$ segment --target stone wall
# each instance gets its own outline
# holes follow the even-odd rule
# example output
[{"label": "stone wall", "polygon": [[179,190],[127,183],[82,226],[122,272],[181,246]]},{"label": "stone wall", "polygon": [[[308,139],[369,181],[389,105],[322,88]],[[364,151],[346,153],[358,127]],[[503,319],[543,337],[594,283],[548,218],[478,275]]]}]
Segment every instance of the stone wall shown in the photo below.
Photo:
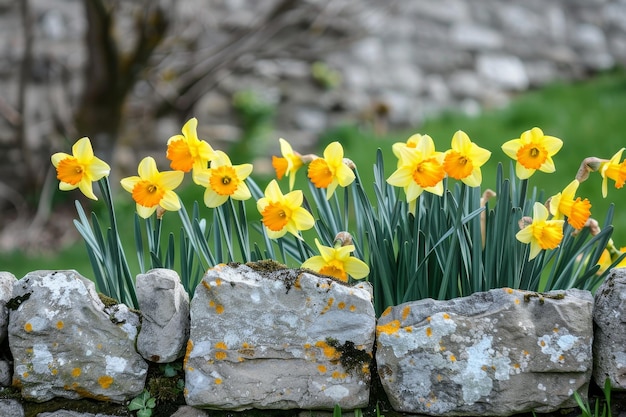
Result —
[{"label": "stone wall", "polygon": [[[370,283],[351,285],[306,270],[290,269],[269,260],[257,263],[218,265],[208,270],[190,300],[174,270],[156,269],[137,277],[137,296],[141,310],[135,311],[96,294],[93,283],[74,271],[33,271],[18,281],[12,274],[0,271],[0,386],[13,388],[13,399],[0,399],[0,415],[24,416],[23,404],[39,403],[58,410],[50,400],[68,399],[63,410],[76,410],[84,399],[110,406],[106,415],[127,415],[123,407],[147,389],[159,404],[157,416],[208,416],[203,410],[217,410],[229,415],[242,410],[271,410],[275,416],[308,416],[311,410],[332,410],[336,404],[344,410],[367,409],[371,416],[378,400],[384,411],[436,416],[507,416],[520,413],[558,413],[560,409],[576,407],[574,393],[586,401],[592,378],[599,387],[608,379],[614,392],[626,390],[624,378],[626,328],[623,321],[626,268],[613,270],[594,296],[589,292],[576,289],[543,293],[500,288],[446,301],[427,299],[390,306],[379,318],[375,317]],[[90,414],[66,411],[56,417],[94,417]],[[162,411],[170,402],[182,407],[177,411]]]}]

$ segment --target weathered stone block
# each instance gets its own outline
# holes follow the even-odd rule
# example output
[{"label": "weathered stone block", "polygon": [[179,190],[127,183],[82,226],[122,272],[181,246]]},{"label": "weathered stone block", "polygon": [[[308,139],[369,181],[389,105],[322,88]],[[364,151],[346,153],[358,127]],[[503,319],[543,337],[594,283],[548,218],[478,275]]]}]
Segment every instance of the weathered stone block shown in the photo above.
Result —
[{"label": "weathered stone block", "polygon": [[138,275],[136,279],[136,294],[143,317],[142,323],[137,342],[138,351],[145,358],[153,362],[162,363],[172,362],[184,355],[185,348],[189,333],[189,296],[180,281],[178,274],[174,271],[166,269],[153,269],[144,274]]},{"label": "weathered stone block", "polygon": [[12,298],[8,303],[10,310],[9,331],[9,345],[14,358],[14,374],[13,385],[21,388],[23,398],[42,403],[56,396],[72,399],[89,398],[117,402],[123,402],[138,395],[143,389],[147,372],[147,364],[135,349],[136,328],[132,329],[128,318],[120,321],[127,309],[115,309],[115,316],[106,313],[104,304],[100,301],[93,283],[74,271],[36,271],[28,274],[14,285]]},{"label": "weathered stone block", "polygon": [[369,284],[349,286],[326,277],[320,277],[300,270],[286,269],[270,262],[245,265],[221,265],[209,270],[198,287],[191,302],[191,329],[185,362],[186,388],[185,398],[188,404],[196,407],[239,410],[250,408],[270,409],[313,408],[332,409],[337,403],[345,410],[366,406],[369,398],[370,367],[375,331],[375,317]]},{"label": "weathered stone block", "polygon": [[585,399],[592,368],[592,316],[593,298],[589,292],[578,290],[540,294],[509,289],[497,289],[447,301],[421,300],[387,309],[379,320],[376,358],[382,383],[393,407],[398,411],[431,415],[508,415],[530,411],[547,412],[575,405],[572,395],[578,390]]},{"label": "weathered stone block", "polygon": [[613,270],[596,291],[593,315],[595,326],[593,347],[594,353],[594,367],[593,374],[596,384],[603,388],[606,378],[610,381],[612,389],[625,390],[626,386],[626,267]]}]

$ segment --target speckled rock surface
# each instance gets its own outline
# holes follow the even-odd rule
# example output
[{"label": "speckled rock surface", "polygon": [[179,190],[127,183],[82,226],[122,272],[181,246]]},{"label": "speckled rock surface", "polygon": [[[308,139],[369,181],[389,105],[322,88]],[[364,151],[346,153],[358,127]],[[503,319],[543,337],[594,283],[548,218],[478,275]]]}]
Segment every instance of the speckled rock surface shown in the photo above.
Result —
[{"label": "speckled rock surface", "polygon": [[185,396],[187,404],[200,408],[217,408],[239,410],[250,408],[271,409],[331,409],[338,403],[344,411],[367,405],[369,397],[370,368],[375,332],[375,318],[369,283],[353,287],[297,270],[256,265],[254,270],[247,265],[233,266],[222,265],[209,270],[198,287],[191,302],[191,328],[185,363],[186,387]]},{"label": "speckled rock surface", "polygon": [[14,285],[12,298],[8,303],[10,310],[9,331],[9,346],[14,358],[14,374],[13,385],[20,387],[24,398],[38,402],[49,400],[56,396],[70,399],[91,398],[115,402],[123,402],[138,395],[143,389],[147,372],[147,364],[135,349],[135,336],[137,332],[127,318],[119,321],[129,313],[126,309],[114,309],[115,316],[107,314],[95,290],[93,283],[74,271],[36,271],[28,274]]},{"label": "speckled rock surface", "polygon": [[12,292],[13,286],[17,279],[14,275],[8,272],[0,271],[0,344],[3,343],[7,335],[8,319],[9,321],[8,309],[6,304],[12,297]]},{"label": "speckled rock surface", "polygon": [[174,361],[184,355],[189,333],[189,296],[181,283],[178,275],[175,271],[166,269],[153,269],[144,274],[139,274],[136,279],[136,293],[143,319],[137,342],[138,351],[145,359],[158,363],[165,363]]},{"label": "speckled rock surface", "polygon": [[431,415],[507,415],[526,412],[548,412],[575,405],[572,394],[578,390],[585,399],[592,368],[592,319],[593,297],[588,291],[574,290],[544,295],[509,289],[497,289],[447,301],[436,301],[429,299],[403,304],[386,310],[378,321],[377,360],[379,375],[392,406],[398,411]]},{"label": "speckled rock surface", "polygon": [[603,388],[606,378],[609,378],[612,389],[626,390],[626,268],[619,268],[612,271],[604,282],[595,293],[594,314],[595,329],[594,338],[594,355],[595,361],[593,375],[597,385]]}]

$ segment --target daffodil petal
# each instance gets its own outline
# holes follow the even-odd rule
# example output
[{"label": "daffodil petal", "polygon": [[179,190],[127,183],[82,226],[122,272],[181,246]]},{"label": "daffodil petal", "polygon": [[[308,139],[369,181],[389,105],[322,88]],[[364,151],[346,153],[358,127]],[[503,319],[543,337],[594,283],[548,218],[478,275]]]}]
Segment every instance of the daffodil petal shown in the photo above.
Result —
[{"label": "daffodil petal", "polygon": [[530,245],[530,251],[529,258],[527,259],[531,260],[535,258],[542,250],[540,245],[533,241],[532,241]]},{"label": "daffodil petal", "polygon": [[184,172],[180,171],[165,171],[160,173],[160,177],[159,178],[162,185],[168,190],[172,190],[178,187],[182,182],[184,178]]},{"label": "daffodil petal", "polygon": [[238,185],[237,189],[235,191],[230,197],[236,200],[247,200],[251,198],[251,193],[247,185],[243,182],[242,183]]},{"label": "daffodil petal", "polygon": [[409,183],[413,182],[412,177],[412,173],[410,169],[406,167],[401,167],[392,173],[386,180],[390,185],[398,187],[404,187]]},{"label": "daffodil petal", "polygon": [[338,183],[341,187],[345,187],[351,184],[355,179],[355,175],[353,171],[346,165],[342,162],[339,166],[337,171],[335,175],[337,179]]},{"label": "daffodil petal", "polygon": [[283,199],[284,197],[276,180],[271,180],[269,184],[267,186],[265,190],[265,197],[271,201],[279,201]]},{"label": "daffodil petal", "polygon": [[561,139],[551,136],[544,136],[541,142],[548,153],[551,156],[555,154],[561,149],[563,145],[563,141]]},{"label": "daffodil petal", "polygon": [[541,202],[535,202],[533,208],[533,221],[542,220],[547,220],[548,216],[549,216],[549,212],[545,205],[540,203]]},{"label": "daffodil petal", "polygon": [[227,201],[228,196],[224,195],[220,195],[215,192],[209,187],[205,190],[204,197],[204,202],[207,207],[211,208],[215,208],[221,205]]},{"label": "daffodil petal", "polygon": [[136,208],[137,214],[141,217],[145,219],[150,217],[156,210],[157,206],[150,207],[146,207],[138,204],[136,204]]},{"label": "daffodil petal", "polygon": [[516,239],[521,242],[527,244],[531,242],[533,238],[533,231],[531,226],[528,226],[516,233]]},{"label": "daffodil petal", "polygon": [[555,172],[556,170],[553,159],[552,158],[548,156],[545,161],[541,166],[539,169],[543,172],[550,173]]},{"label": "daffodil petal", "polygon": [[77,159],[83,163],[91,161],[94,157],[93,149],[90,141],[88,137],[83,137],[76,142],[72,147],[72,153]]},{"label": "daffodil petal", "polygon": [[130,176],[132,177],[127,177],[121,180],[120,182],[123,188],[127,191],[132,193],[133,189],[138,182],[141,181],[141,178],[137,176]]},{"label": "daffodil petal", "polygon": [[89,166],[90,173],[92,176],[92,180],[96,181],[104,177],[109,175],[110,171],[110,166],[105,162],[95,157]]},{"label": "daffodil petal", "polygon": [[234,167],[235,171],[238,178],[243,181],[244,180],[252,173],[253,169],[253,165],[251,164],[243,164],[235,166]]},{"label": "daffodil petal", "polygon": [[517,160],[517,153],[521,146],[522,145],[520,139],[514,139],[506,142],[501,146],[501,148],[506,155],[511,158],[515,160]]},{"label": "daffodil petal", "polygon": [[188,139],[196,139],[197,141],[197,126],[198,122],[196,118],[191,118],[186,122],[182,128],[182,132],[184,136]]},{"label": "daffodil petal", "polygon": [[285,196],[284,194],[284,199],[289,207],[298,207],[302,205],[303,201],[303,194],[301,190],[297,190],[289,192]]},{"label": "daffodil petal", "polygon": [[480,185],[482,181],[482,174],[479,168],[474,168],[471,174],[461,180],[465,184],[470,187],[476,187]]},{"label": "daffodil petal", "polygon": [[526,179],[533,175],[534,174],[536,170],[527,168],[518,162],[517,164],[516,162],[516,176],[521,179]]},{"label": "daffodil petal", "polygon": [[301,267],[307,269],[318,272],[326,265],[326,261],[324,260],[322,256],[313,256],[304,262]]},{"label": "daffodil petal", "polygon": [[314,226],[315,222],[313,216],[305,209],[300,207],[292,212],[292,218],[298,230],[306,230],[310,229]]},{"label": "daffodil petal", "polygon": [[340,143],[335,141],[329,144],[325,149],[323,155],[324,155],[324,159],[328,161],[330,165],[335,165],[338,163],[342,163],[344,152],[343,148]]},{"label": "daffodil petal", "polygon": [[166,190],[162,198],[159,203],[162,208],[169,211],[177,211],[181,208],[180,201],[176,193],[170,190]]},{"label": "daffodil petal", "polygon": [[51,161],[53,165],[56,168],[61,161],[67,158],[71,158],[72,156],[66,153],[60,152],[56,153],[51,156]]},{"label": "daffodil petal", "polygon": [[89,179],[85,178],[78,183],[78,187],[85,196],[93,200],[98,200],[96,196],[93,191],[92,183]]},{"label": "daffodil petal", "polygon": [[145,180],[151,179],[159,174],[156,164],[155,160],[151,157],[146,157],[139,163],[138,169],[139,177]]},{"label": "daffodil petal", "polygon": [[360,279],[366,277],[370,273],[370,269],[368,265],[364,262],[354,257],[351,257],[344,262],[345,270],[347,274],[356,279]]},{"label": "daffodil petal", "polygon": [[69,183],[64,182],[60,181],[62,182],[59,182],[59,189],[62,191],[68,191],[76,189],[79,185],[78,183],[73,185]]}]

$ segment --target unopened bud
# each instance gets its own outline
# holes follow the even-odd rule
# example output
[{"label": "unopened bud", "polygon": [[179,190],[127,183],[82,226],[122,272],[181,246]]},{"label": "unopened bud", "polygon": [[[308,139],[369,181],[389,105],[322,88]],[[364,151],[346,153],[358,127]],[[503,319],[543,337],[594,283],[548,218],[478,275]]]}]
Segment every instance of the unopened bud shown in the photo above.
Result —
[{"label": "unopened bud", "polygon": [[518,223],[520,230],[523,229],[531,224],[532,224],[532,217],[526,216],[525,216],[521,218]]},{"label": "unopened bud", "polygon": [[333,245],[335,248],[340,247],[351,245],[353,244],[353,242],[351,234],[345,231],[344,231],[337,233],[333,242]]},{"label": "unopened bud", "polygon": [[590,172],[595,172],[599,170],[603,162],[607,162],[607,160],[594,157],[588,157],[583,160],[576,175],[576,179],[581,183],[588,179]]},{"label": "unopened bud", "polygon": [[163,216],[166,212],[166,210],[159,205],[156,210],[156,215],[157,219],[161,220]]},{"label": "unopened bud", "polygon": [[352,170],[354,171],[356,168],[356,166],[352,160],[348,158],[343,158],[343,163],[347,166]]}]

